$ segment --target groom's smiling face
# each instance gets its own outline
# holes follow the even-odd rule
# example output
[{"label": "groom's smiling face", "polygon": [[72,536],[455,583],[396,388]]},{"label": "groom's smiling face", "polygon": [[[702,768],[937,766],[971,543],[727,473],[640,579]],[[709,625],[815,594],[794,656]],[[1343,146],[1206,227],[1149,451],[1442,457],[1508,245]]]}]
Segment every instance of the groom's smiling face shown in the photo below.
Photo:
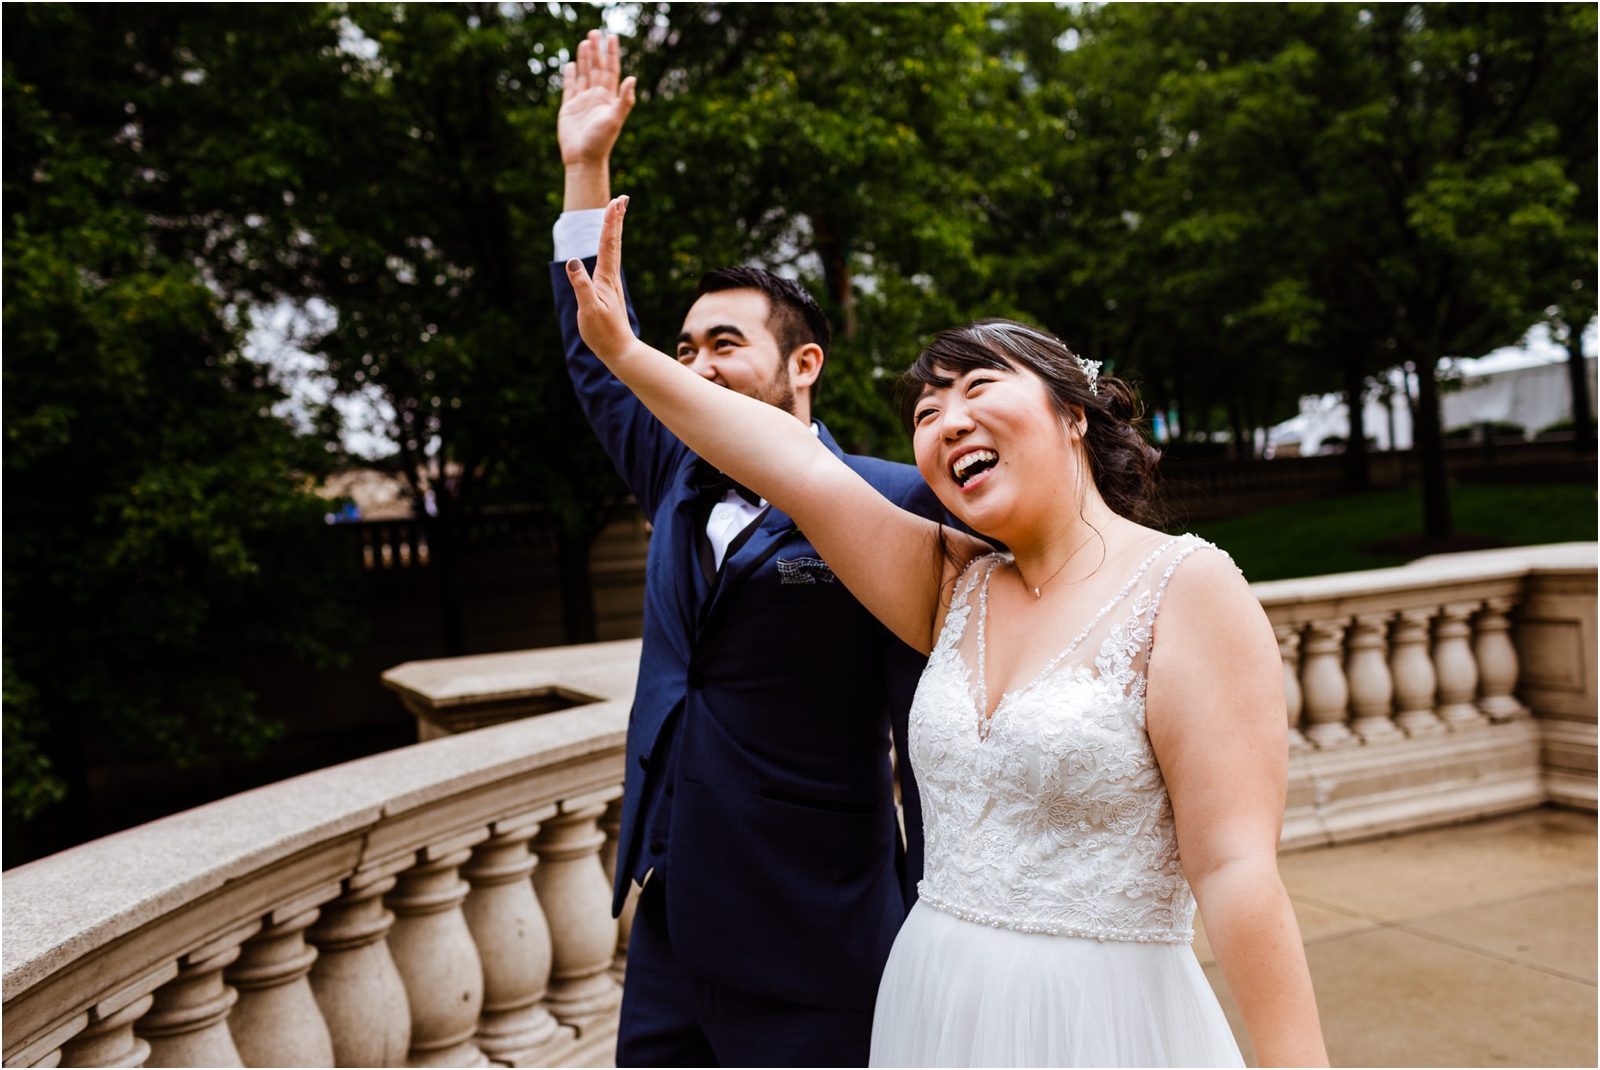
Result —
[{"label": "groom's smiling face", "polygon": [[712,382],[809,420],[809,412],[797,412],[796,387],[808,387],[815,375],[802,368],[798,376],[781,354],[778,341],[769,328],[770,304],[766,294],[754,289],[735,289],[703,294],[690,309],[677,340],[676,359]]}]

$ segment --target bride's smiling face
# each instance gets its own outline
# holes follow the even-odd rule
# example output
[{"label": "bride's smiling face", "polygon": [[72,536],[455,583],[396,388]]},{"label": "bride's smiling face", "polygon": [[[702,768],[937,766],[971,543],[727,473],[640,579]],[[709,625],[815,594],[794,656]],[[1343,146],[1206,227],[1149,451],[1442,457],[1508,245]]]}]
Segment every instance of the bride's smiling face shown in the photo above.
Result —
[{"label": "bride's smiling face", "polygon": [[1063,504],[1076,501],[1075,473],[1082,471],[1074,454],[1077,435],[1059,416],[1044,382],[1030,371],[1014,367],[1005,369],[977,368],[954,376],[950,386],[927,386],[912,409],[913,446],[919,472],[949,510],[971,528],[1009,544],[1023,540]]}]

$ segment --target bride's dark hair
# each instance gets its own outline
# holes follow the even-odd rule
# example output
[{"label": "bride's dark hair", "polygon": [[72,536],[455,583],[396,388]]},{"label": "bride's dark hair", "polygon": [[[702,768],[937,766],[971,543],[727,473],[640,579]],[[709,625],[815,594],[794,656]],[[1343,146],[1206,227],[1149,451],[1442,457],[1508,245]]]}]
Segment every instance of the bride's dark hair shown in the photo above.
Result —
[{"label": "bride's dark hair", "polygon": [[1082,411],[1087,425],[1082,440],[1094,483],[1104,501],[1114,512],[1135,522],[1159,524],[1160,518],[1152,495],[1159,455],[1140,432],[1142,409],[1133,388],[1121,380],[1101,375],[1093,386],[1076,354],[1060,339],[1037,329],[1007,319],[989,319],[942,331],[900,378],[895,386],[905,427],[912,429],[918,396],[928,387],[946,388],[967,372],[978,369],[1015,370],[1022,368],[1036,375],[1046,386],[1057,414],[1068,424],[1074,419],[1074,408]]}]

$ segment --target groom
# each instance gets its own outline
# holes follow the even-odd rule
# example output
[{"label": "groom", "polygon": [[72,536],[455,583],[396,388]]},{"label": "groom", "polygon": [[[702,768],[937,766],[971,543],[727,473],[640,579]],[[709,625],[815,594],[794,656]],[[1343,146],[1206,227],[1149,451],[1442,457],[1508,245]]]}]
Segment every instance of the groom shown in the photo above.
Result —
[{"label": "groom", "polygon": [[[610,198],[609,155],[634,100],[633,78],[620,83],[617,43],[594,32],[567,69],[558,132],[566,176],[564,212],[556,226],[552,284],[570,372],[581,406],[653,528],[648,556],[642,656],[627,742],[627,770],[613,906],[620,913],[631,882],[644,883],[631,934],[617,1054],[618,1065],[866,1065],[876,986],[921,872],[921,818],[909,762],[899,764],[910,858],[901,844],[891,791],[890,738],[904,757],[907,711],[924,659],[889,635],[838,581],[788,517],[703,463],[655,419],[582,343],[565,260],[594,262],[603,207]],[[751,267],[706,274],[677,338],[677,358],[719,384],[790,412],[887,498],[922,515],[944,519],[944,511],[913,467],[842,453],[825,427],[811,420],[811,396],[827,359],[831,329],[814,299],[800,285]]]}]

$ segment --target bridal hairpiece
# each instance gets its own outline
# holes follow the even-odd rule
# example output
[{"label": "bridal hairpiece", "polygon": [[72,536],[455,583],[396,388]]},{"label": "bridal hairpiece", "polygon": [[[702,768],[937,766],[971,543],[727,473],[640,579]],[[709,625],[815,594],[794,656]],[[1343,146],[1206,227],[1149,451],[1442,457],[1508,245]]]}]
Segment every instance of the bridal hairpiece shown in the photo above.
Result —
[{"label": "bridal hairpiece", "polygon": [[1104,362],[1087,360],[1080,356],[1073,355],[1087,379],[1091,393],[1098,396],[1098,376]]},{"label": "bridal hairpiece", "polygon": [[1010,322],[973,323],[972,328],[985,333],[992,332],[998,336],[998,340],[1003,347],[1009,350],[1013,349],[1007,336],[1014,332],[1025,334],[1045,343],[1065,349],[1071,355],[1086,378],[1091,394],[1098,396],[1098,376],[1104,362],[1088,360],[1071,352],[1059,339],[1024,325]]}]

